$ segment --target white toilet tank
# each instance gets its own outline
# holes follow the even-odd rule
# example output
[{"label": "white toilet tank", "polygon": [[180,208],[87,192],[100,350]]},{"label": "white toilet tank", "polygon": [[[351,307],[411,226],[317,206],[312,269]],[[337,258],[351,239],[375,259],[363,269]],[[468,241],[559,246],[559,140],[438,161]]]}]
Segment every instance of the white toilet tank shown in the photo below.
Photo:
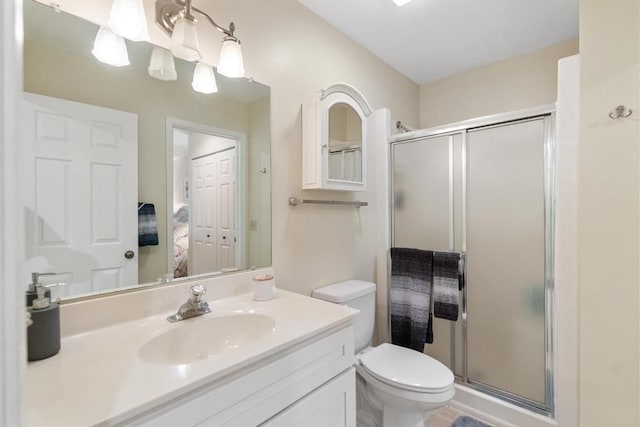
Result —
[{"label": "white toilet tank", "polygon": [[371,344],[373,333],[375,318],[375,294],[376,286],[374,283],[360,280],[348,280],[330,285],[317,289],[312,292],[312,297],[334,303],[345,305],[360,311],[354,320],[354,342],[356,354],[361,351]]}]

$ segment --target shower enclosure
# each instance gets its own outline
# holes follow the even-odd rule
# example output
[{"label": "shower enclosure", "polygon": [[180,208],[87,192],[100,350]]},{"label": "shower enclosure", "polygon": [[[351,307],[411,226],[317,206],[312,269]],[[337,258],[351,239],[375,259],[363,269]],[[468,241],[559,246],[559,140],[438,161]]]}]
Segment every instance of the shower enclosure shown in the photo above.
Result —
[{"label": "shower enclosure", "polygon": [[520,112],[468,121],[444,128],[427,129],[393,137],[391,142],[392,246],[444,251],[457,251],[465,254],[465,286],[460,295],[461,313],[457,323],[434,318],[434,343],[427,346],[427,353],[447,365],[455,374],[458,382],[542,414],[553,414],[552,316],[553,262],[553,177],[554,169],[553,112],[549,107],[525,113]]}]

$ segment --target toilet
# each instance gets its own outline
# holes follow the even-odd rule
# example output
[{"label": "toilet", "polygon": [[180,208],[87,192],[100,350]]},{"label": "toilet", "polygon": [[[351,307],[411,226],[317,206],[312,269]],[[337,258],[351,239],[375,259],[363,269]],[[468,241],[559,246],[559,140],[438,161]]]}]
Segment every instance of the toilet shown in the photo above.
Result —
[{"label": "toilet", "polygon": [[423,427],[424,423],[432,411],[444,405],[454,397],[454,375],[444,364],[420,352],[387,343],[375,347],[371,347],[375,316],[375,293],[376,287],[374,283],[357,280],[349,280],[313,290],[312,297],[330,302],[344,305],[361,311],[354,320],[355,365],[357,376],[356,392],[357,396],[357,427]]}]

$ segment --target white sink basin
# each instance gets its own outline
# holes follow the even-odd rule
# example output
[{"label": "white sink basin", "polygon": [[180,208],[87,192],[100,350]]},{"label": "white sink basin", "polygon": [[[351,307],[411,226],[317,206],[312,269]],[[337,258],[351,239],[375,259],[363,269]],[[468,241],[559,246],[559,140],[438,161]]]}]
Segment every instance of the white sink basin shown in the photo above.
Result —
[{"label": "white sink basin", "polygon": [[151,339],[140,348],[139,355],[142,360],[154,364],[187,364],[197,362],[222,353],[250,344],[267,335],[274,329],[275,323],[274,319],[266,315],[243,313],[230,315],[218,316],[205,315],[201,317],[184,320],[176,324],[176,328],[165,332]]}]

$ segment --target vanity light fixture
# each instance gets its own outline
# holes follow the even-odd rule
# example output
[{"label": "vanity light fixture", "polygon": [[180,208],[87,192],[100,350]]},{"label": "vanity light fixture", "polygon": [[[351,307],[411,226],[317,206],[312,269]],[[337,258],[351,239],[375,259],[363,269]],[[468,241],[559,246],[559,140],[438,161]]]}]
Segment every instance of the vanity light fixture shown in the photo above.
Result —
[{"label": "vanity light fixture", "polygon": [[107,27],[101,26],[99,29],[94,42],[92,53],[99,61],[109,65],[119,67],[129,65],[128,51],[123,37],[116,34]]},{"label": "vanity light fixture", "polygon": [[149,75],[163,81],[172,81],[177,80],[177,74],[173,55],[166,49],[154,45],[151,55],[148,71]]},{"label": "vanity light fixture", "polygon": [[114,0],[112,6],[108,23],[109,26],[113,32],[123,37],[133,41],[148,41],[149,37],[146,17],[142,0]]},{"label": "vanity light fixture", "polygon": [[185,14],[185,16],[178,19],[175,24],[173,31],[171,42],[171,53],[176,57],[191,62],[197,61],[201,59],[201,55],[199,49],[199,43],[197,29],[195,25],[195,19],[189,14]]},{"label": "vanity light fixture", "polygon": [[234,35],[235,25],[231,22],[228,29],[219,25],[207,14],[201,10],[192,6],[192,0],[156,0],[156,23],[172,38],[171,51],[176,57],[191,61],[197,61],[202,58],[199,49],[197,29],[195,25],[196,20],[192,14],[194,12],[204,18],[216,29],[224,34],[218,67],[218,72],[223,75],[234,78],[244,76],[244,68],[240,40]]},{"label": "vanity light fixture", "polygon": [[236,78],[243,77],[245,72],[243,63],[243,59],[240,42],[236,37],[231,36],[227,36],[223,39],[218,68],[218,72],[222,75],[232,78]]},{"label": "vanity light fixture", "polygon": [[410,2],[412,0],[391,0],[398,6],[402,6]]},{"label": "vanity light fixture", "polygon": [[208,94],[216,93],[218,90],[214,72],[213,67],[202,63],[203,62],[198,62],[195,67],[192,83],[192,88],[197,92]]}]

